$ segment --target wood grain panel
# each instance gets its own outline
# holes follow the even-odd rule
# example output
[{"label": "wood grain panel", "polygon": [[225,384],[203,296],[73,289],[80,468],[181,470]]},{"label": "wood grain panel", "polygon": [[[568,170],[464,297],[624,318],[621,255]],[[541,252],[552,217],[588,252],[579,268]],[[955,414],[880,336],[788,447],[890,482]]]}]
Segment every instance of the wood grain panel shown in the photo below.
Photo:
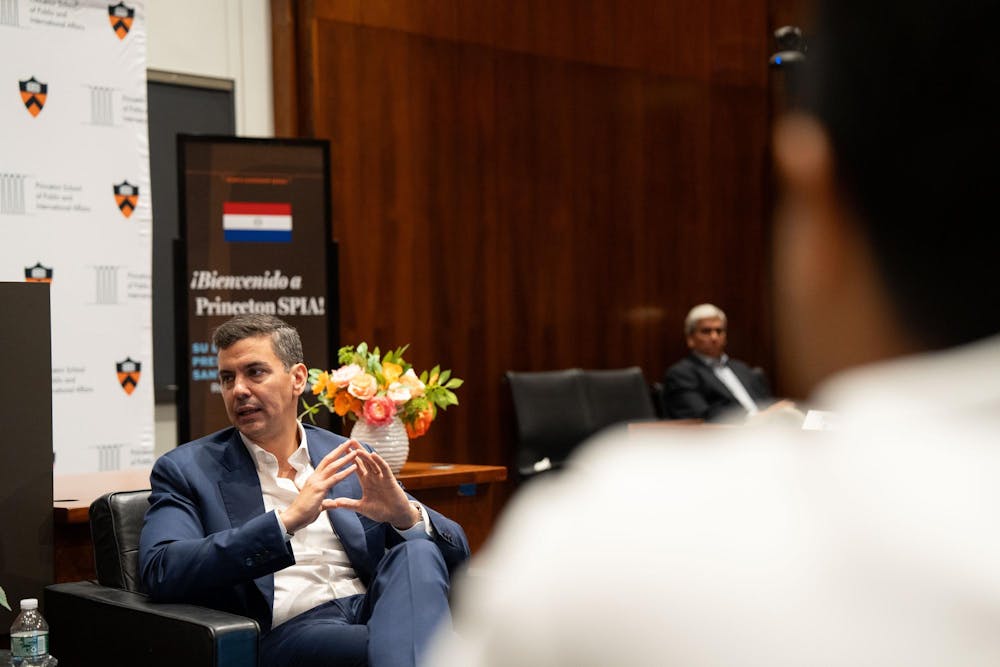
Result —
[{"label": "wood grain panel", "polygon": [[[635,68],[666,75],[694,78],[720,77],[725,81],[759,84],[765,75],[757,56],[768,48],[766,41],[768,10],[764,0],[621,0],[546,0],[542,2],[504,2],[489,0],[299,0],[304,20],[341,22],[457,42],[469,42],[494,49],[623,68]],[[775,2],[792,2],[796,0],[771,0]]]},{"label": "wood grain panel", "polygon": [[298,81],[314,135],[331,140],[334,233],[341,246],[341,340],[392,346],[411,343],[409,358],[419,369],[439,362],[466,379],[458,407],[441,416],[428,435],[411,443],[414,458],[505,465],[512,457],[510,404],[502,380],[504,371],[640,365],[652,382],[685,351],[681,327],[688,307],[711,299],[731,315],[731,352],[753,364],[769,365],[773,355],[768,265],[768,5],[762,0],[661,1],[553,0],[544,3],[464,2],[457,0],[336,2],[319,0],[299,6],[297,34],[309,36],[295,51],[309,73]]}]

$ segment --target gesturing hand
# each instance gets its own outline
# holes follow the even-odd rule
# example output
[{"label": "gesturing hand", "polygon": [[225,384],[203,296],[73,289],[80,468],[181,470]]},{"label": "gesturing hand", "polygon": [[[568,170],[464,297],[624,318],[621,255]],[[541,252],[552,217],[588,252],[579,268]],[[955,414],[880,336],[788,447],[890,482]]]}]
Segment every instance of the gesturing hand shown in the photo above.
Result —
[{"label": "gesturing hand", "polygon": [[362,497],[358,499],[340,497],[332,500],[328,499],[322,500],[322,509],[347,508],[378,522],[389,522],[395,527],[401,530],[411,527],[421,519],[420,512],[411,504],[383,458],[376,453],[370,452],[357,442],[352,440],[345,445],[350,445],[352,453],[356,455],[355,463],[354,467],[362,490]]},{"label": "gesturing hand", "polygon": [[322,509],[321,504],[330,488],[355,472],[356,464],[347,466],[357,458],[357,443],[349,440],[333,450],[322,459],[300,489],[297,497],[280,515],[287,531],[293,533],[315,521]]}]

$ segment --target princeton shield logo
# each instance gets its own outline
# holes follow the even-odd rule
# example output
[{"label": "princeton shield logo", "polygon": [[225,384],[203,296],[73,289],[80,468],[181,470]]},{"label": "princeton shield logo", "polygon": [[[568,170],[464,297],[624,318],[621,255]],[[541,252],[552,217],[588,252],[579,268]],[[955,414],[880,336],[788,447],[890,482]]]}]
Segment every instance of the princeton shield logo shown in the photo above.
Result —
[{"label": "princeton shield logo", "polygon": [[113,30],[120,40],[123,40],[129,32],[134,19],[134,9],[127,6],[120,1],[117,5],[108,5],[109,21]]},{"label": "princeton shield logo", "polygon": [[25,267],[24,272],[26,282],[43,283],[51,283],[53,275],[53,268],[45,267],[39,262],[31,267]]},{"label": "princeton shield logo", "polygon": [[114,186],[114,194],[116,203],[122,214],[127,218],[131,216],[137,206],[139,191],[139,187],[130,184],[126,181]]},{"label": "princeton shield logo", "polygon": [[141,372],[141,363],[135,361],[128,357],[124,361],[116,363],[118,380],[126,394],[131,395],[138,384]]},{"label": "princeton shield logo", "polygon": [[45,104],[47,96],[47,84],[38,81],[32,76],[29,80],[19,81],[20,94],[26,108],[33,117],[37,117]]}]

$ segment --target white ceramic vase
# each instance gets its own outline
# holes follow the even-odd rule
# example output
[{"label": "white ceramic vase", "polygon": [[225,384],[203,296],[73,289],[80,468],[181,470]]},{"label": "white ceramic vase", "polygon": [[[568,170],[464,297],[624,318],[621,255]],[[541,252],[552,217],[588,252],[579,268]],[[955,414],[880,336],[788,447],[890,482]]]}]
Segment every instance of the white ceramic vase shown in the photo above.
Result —
[{"label": "white ceramic vase", "polygon": [[408,458],[409,448],[409,440],[403,423],[397,415],[387,426],[374,426],[360,418],[355,422],[351,432],[351,437],[372,447],[388,464],[394,474],[398,474]]}]

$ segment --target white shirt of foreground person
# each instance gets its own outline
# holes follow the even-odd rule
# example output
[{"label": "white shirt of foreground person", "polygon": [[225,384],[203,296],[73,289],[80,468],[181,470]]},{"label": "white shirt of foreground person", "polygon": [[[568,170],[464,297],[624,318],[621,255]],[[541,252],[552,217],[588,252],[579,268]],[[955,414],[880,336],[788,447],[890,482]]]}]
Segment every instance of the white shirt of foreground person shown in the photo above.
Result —
[{"label": "white shirt of foreground person", "polygon": [[831,380],[817,396],[817,405],[836,410],[844,421],[837,432],[809,433],[763,429],[613,433],[588,444],[563,473],[537,482],[516,497],[490,542],[471,563],[475,575],[456,583],[453,605],[456,636],[440,638],[427,666],[643,665],[998,665],[1000,655],[1000,338],[947,352],[853,371]]}]

